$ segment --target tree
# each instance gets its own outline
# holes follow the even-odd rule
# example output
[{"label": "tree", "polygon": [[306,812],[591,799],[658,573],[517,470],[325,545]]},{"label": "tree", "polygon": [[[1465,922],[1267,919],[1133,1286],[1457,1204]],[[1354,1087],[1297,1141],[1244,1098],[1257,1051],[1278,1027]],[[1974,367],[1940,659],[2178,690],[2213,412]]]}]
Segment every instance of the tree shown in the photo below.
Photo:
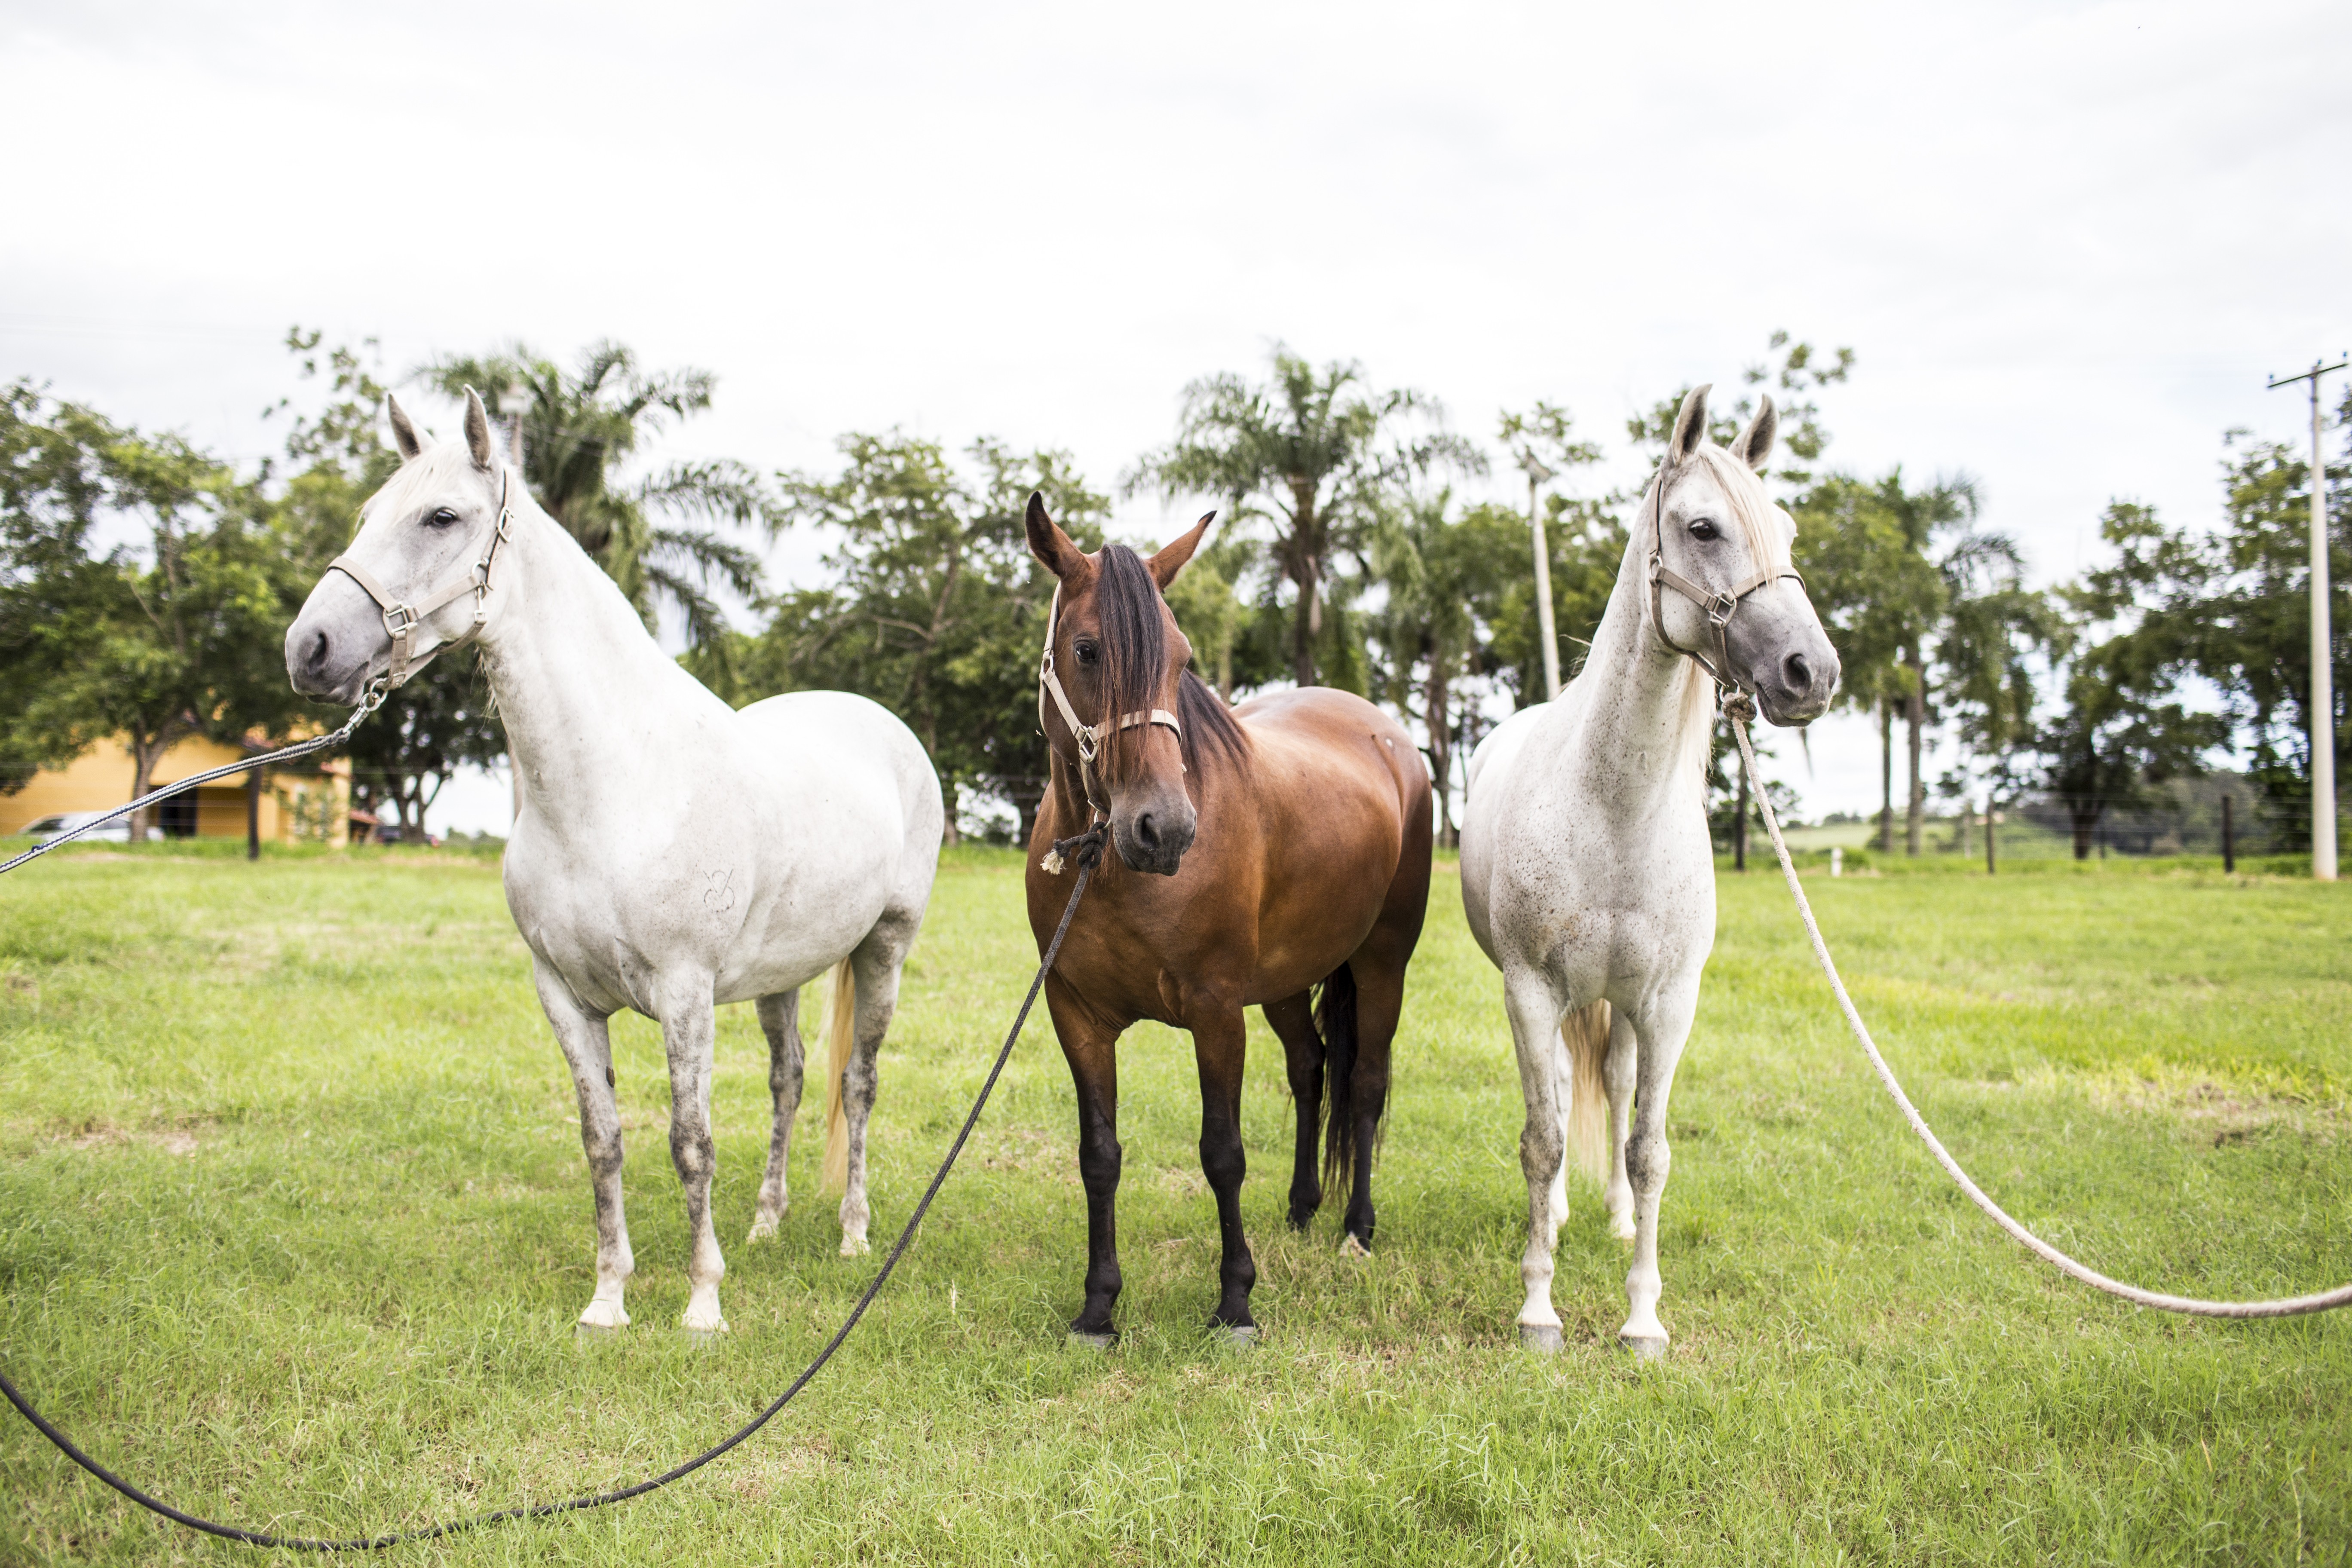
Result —
[{"label": "tree", "polygon": [[[1622,563],[1624,531],[1598,501],[1574,501],[1556,494],[1541,498],[1547,568],[1553,594],[1553,636],[1588,647]],[[1499,437],[1529,479],[1531,503],[1544,483],[1601,460],[1599,444],[1574,438],[1572,416],[1565,406],[1538,401],[1528,413],[1504,412],[1499,420]],[[1531,577],[1524,579],[1502,638],[1513,646],[1515,706],[1526,706],[1542,689],[1545,655],[1538,584]],[[1551,654],[1571,677],[1580,660],[1556,647]],[[1605,542],[1612,535],[1621,553],[1609,556]],[[1559,568],[1570,566],[1565,581]]]},{"label": "tree", "polygon": [[1412,390],[1374,391],[1357,363],[1335,361],[1318,370],[1278,343],[1272,352],[1272,377],[1262,384],[1227,372],[1197,380],[1184,388],[1177,437],[1169,447],[1146,455],[1122,482],[1123,494],[1202,495],[1224,501],[1229,527],[1261,519],[1271,523],[1271,566],[1295,591],[1289,648],[1292,678],[1299,686],[1316,685],[1330,584],[1341,552],[1360,550],[1386,490],[1446,466],[1468,475],[1485,471],[1485,459],[1475,447],[1443,429],[1443,410],[1434,399]]},{"label": "tree", "polygon": [[767,602],[771,623],[758,637],[743,639],[741,657],[750,685],[768,689],[838,689],[867,694],[904,718],[929,752],[949,795],[950,833],[961,788],[1000,790],[1015,806],[1024,837],[1048,773],[1044,741],[1037,732],[1035,669],[1054,586],[1027,553],[1023,518],[1028,494],[1039,489],[1063,527],[1089,548],[1098,546],[1109,508],[1057,450],[1018,453],[993,438],[976,441],[966,451],[975,475],[958,468],[940,444],[893,431],[840,437],[844,464],[837,475],[782,474],[781,514],[787,525],[822,529],[836,542],[823,560],[835,579],[831,586],[787,592]]},{"label": "tree", "polygon": [[[1779,420],[1775,449],[1783,465],[1768,476],[1791,487],[1803,487],[1812,479],[1812,468],[1830,440],[1812,395],[1822,387],[1848,381],[1855,357],[1853,349],[1843,346],[1824,355],[1809,342],[1793,342],[1786,330],[1776,330],[1768,341],[1768,360],[1742,369],[1743,391],[1737,399],[1711,409],[1708,435],[1717,444],[1727,445],[1756,412],[1756,387],[1772,393]],[[1628,432],[1636,446],[1653,453],[1663,452],[1682,404],[1691,388],[1686,385],[1628,420]]]},{"label": "tree", "polygon": [[1525,575],[1523,559],[1528,542],[1524,521],[1507,509],[1482,504],[1450,521],[1451,493],[1442,490],[1427,498],[1408,498],[1388,509],[1374,526],[1369,552],[1375,578],[1386,591],[1381,606],[1372,618],[1371,638],[1381,653],[1378,689],[1391,705],[1422,725],[1439,814],[1439,842],[1451,847],[1455,841],[1450,805],[1454,763],[1464,739],[1465,709],[1456,701],[1457,688],[1485,664],[1486,632],[1503,601],[1506,585]]},{"label": "tree", "polygon": [[2074,857],[2087,858],[2099,820],[2109,811],[2145,804],[2149,785],[2201,771],[2204,754],[2229,739],[2230,723],[2223,714],[2189,711],[2175,696],[2185,651],[2168,616],[2148,613],[2136,601],[2158,562],[2173,554],[2151,509],[2112,502],[2102,522],[2101,538],[2118,549],[2118,561],[2060,594],[2074,617],[2055,629],[2053,661],[2061,680],[2062,706],[2042,731],[2038,746],[2046,762],[2042,782],[2069,815]]},{"label": "tree", "polygon": [[[262,519],[257,489],[177,436],[144,437],[78,405],[51,403],[23,381],[0,398],[0,453],[6,462],[0,536],[5,539],[0,639],[18,694],[5,749],[21,778],[25,762],[61,763],[113,736],[131,752],[134,801],[151,793],[154,766],[177,742],[202,731],[243,736],[257,725],[272,727],[287,710],[282,696],[255,679],[258,650],[271,647],[282,631],[283,554]],[[98,555],[100,523],[144,533],[142,549],[124,544]],[[143,807],[131,818],[131,839],[142,840],[152,822]]]},{"label": "tree", "polygon": [[688,644],[723,660],[730,645],[725,615],[708,591],[714,578],[750,600],[762,592],[758,557],[711,530],[707,524],[761,525],[772,536],[776,523],[764,486],[751,468],[730,459],[677,462],[635,479],[622,472],[642,441],[672,422],[682,421],[710,407],[717,378],[699,368],[641,374],[629,349],[606,340],[588,346],[571,373],[520,343],[501,353],[444,358],[419,372],[443,394],[458,397],[468,385],[479,391],[491,416],[519,423],[523,445],[523,471],[535,497],[619,585],[651,627],[665,602],[680,611]]}]

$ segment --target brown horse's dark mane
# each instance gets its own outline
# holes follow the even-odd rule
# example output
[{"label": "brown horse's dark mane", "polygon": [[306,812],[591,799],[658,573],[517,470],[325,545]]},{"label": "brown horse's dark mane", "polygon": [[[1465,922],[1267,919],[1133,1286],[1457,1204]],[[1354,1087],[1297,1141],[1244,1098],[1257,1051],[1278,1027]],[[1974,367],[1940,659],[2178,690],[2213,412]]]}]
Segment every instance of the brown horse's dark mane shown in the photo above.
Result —
[{"label": "brown horse's dark mane", "polygon": [[[1168,649],[1161,610],[1164,600],[1149,568],[1133,549],[1115,543],[1104,545],[1097,558],[1096,605],[1099,626],[1105,719],[1159,707],[1167,673]],[[1180,675],[1176,713],[1181,728],[1181,751],[1186,770],[1198,773],[1206,755],[1213,752],[1236,764],[1247,759],[1248,740],[1229,709],[1189,668]],[[1118,776],[1128,758],[1129,744],[1139,744],[1149,726],[1112,731],[1103,742],[1107,778]]]}]

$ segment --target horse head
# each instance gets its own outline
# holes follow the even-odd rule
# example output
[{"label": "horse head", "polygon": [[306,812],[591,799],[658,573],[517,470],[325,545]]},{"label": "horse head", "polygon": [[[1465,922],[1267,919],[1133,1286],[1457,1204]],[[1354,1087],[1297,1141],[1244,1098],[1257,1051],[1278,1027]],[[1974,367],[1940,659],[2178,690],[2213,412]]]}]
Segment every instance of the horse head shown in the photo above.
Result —
[{"label": "horse head", "polygon": [[493,573],[512,506],[529,503],[519,473],[520,453],[503,464],[494,452],[488,415],[478,395],[467,389],[463,441],[425,447],[398,403],[387,396],[388,417],[403,464],[385,485],[362,506],[362,523],[350,546],[316,584],[287,635],[285,654],[291,684],[306,695],[354,703],[379,679],[396,686],[442,650],[478,636],[497,604]]},{"label": "horse head", "polygon": [[1678,412],[1664,459],[1637,521],[1638,549],[1646,563],[1652,633],[1669,648],[1693,657],[1720,681],[1753,693],[1764,716],[1776,725],[1806,724],[1826,710],[1839,684],[1841,664],[1791,562],[1795,521],[1768,499],[1758,475],[1770,457],[1778,418],[1769,395],[1727,450],[1706,439],[1707,385],[1690,392]]},{"label": "horse head", "polygon": [[1108,544],[1094,555],[1085,554],[1050,518],[1040,494],[1032,494],[1025,517],[1030,551],[1058,580],[1041,668],[1040,718],[1049,745],[1076,777],[1089,806],[1108,815],[1119,858],[1134,870],[1174,876],[1194,837],[1197,812],[1184,784],[1186,750],[1179,719],[1191,647],[1164,600],[1164,591],[1192,557],[1214,513],[1147,560],[1123,545]]}]

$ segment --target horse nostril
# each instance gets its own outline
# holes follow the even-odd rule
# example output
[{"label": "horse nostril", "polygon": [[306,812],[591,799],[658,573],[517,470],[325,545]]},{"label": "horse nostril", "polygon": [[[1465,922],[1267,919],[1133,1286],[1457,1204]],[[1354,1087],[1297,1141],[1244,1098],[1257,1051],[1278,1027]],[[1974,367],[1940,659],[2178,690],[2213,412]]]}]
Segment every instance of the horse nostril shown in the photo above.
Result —
[{"label": "horse nostril", "polygon": [[1156,851],[1159,847],[1159,834],[1153,816],[1147,813],[1138,816],[1134,822],[1133,834],[1138,844],[1148,851]]},{"label": "horse nostril", "polygon": [[1801,653],[1792,652],[1784,657],[1781,672],[1784,683],[1792,695],[1801,698],[1809,694],[1811,685],[1811,672],[1808,662]]},{"label": "horse nostril", "polygon": [[328,658],[329,647],[328,634],[322,629],[316,636],[308,656],[308,666],[314,670],[323,668]]}]

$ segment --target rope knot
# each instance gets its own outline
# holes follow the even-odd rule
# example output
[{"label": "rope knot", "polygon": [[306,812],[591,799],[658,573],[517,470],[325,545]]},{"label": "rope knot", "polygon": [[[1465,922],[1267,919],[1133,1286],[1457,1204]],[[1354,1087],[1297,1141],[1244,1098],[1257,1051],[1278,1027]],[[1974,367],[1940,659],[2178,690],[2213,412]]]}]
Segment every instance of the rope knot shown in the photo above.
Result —
[{"label": "rope knot", "polygon": [[1102,823],[1077,836],[1056,841],[1041,861],[1042,868],[1049,875],[1059,876],[1066,868],[1072,853],[1083,868],[1091,870],[1100,865],[1108,824]]}]

